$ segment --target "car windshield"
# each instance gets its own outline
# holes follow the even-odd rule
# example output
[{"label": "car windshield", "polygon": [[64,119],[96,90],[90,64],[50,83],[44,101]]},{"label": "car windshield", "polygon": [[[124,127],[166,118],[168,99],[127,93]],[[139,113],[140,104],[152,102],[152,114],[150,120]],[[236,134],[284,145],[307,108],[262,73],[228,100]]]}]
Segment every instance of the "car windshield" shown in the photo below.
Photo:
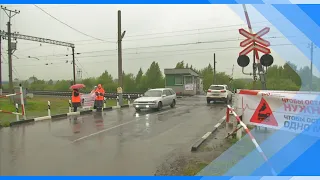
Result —
[{"label": "car windshield", "polygon": [[144,96],[147,97],[161,97],[162,93],[162,91],[160,90],[150,90],[146,92],[145,92]]},{"label": "car windshield", "polygon": [[210,86],[209,89],[214,90],[224,90],[224,86]]}]

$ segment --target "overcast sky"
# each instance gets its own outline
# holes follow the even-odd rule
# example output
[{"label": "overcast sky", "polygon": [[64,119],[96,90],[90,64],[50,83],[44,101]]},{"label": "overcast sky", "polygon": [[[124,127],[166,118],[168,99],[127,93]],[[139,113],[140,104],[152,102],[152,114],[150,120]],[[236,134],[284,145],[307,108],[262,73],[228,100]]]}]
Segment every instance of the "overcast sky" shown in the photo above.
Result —
[{"label": "overcast sky", "polygon": [[[136,74],[141,66],[144,73],[153,61],[157,61],[162,69],[175,67],[176,63],[183,60],[197,68],[202,68],[213,62],[213,53],[216,52],[217,70],[231,75],[234,64],[234,77],[249,77],[243,75],[236,61],[238,54],[242,49],[239,44],[243,39],[238,32],[239,27],[247,29],[246,23],[227,5],[37,5],[54,17],[49,16],[34,5],[4,5],[9,8],[20,10],[21,12],[12,18],[12,31],[22,34],[68,42],[75,44],[76,57],[76,66],[82,69],[82,78],[99,76],[106,69],[113,77],[117,78],[117,11],[122,10],[122,30],[127,30],[123,42],[123,70],[128,73]],[[14,78],[25,79],[33,75],[41,79],[72,79],[72,57],[70,48],[19,39],[13,58],[14,72]],[[268,21],[261,17],[253,20],[252,25],[257,31],[265,27],[271,27],[270,33],[264,36],[274,45],[290,43]],[[6,40],[2,42],[3,79],[8,81],[7,47]],[[1,10],[0,17],[0,30],[6,30],[7,15]],[[285,62],[276,52],[272,51],[276,63],[281,65]],[[84,35],[59,22],[57,19],[88,35]],[[257,12],[252,7],[248,6],[249,15]],[[306,58],[301,53],[293,57]],[[26,58],[29,56],[37,58]]]}]

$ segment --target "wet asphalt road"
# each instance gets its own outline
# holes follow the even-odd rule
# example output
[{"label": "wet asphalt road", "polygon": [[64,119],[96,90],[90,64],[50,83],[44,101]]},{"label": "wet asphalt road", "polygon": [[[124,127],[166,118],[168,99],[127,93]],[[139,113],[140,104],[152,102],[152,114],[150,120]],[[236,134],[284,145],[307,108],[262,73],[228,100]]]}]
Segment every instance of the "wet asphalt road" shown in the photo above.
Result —
[{"label": "wet asphalt road", "polygon": [[216,123],[225,115],[225,104],[219,104],[207,105],[204,97],[189,97],[180,99],[175,108],[165,108],[159,112],[155,111],[148,111],[136,113],[133,107],[125,109],[80,116],[75,120],[74,117],[62,120],[37,122],[29,125],[23,125],[11,128],[4,128],[0,130],[1,163],[0,171],[1,175],[154,175],[157,168],[172,151],[178,148],[185,147],[188,151],[193,143],[205,133],[211,130]]}]

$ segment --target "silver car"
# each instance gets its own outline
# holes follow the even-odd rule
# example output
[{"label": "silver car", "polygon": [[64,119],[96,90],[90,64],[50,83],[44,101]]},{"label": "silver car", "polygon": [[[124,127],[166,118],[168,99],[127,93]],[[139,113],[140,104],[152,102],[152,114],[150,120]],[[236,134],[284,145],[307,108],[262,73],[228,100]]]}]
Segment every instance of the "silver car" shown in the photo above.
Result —
[{"label": "silver car", "polygon": [[160,110],[165,106],[171,106],[171,108],[174,108],[175,107],[177,98],[176,97],[176,93],[170,88],[158,88],[156,89],[151,89],[146,92],[145,93],[143,97],[138,98],[134,101],[133,105],[136,110],[136,111],[140,111],[142,109],[155,109]]}]

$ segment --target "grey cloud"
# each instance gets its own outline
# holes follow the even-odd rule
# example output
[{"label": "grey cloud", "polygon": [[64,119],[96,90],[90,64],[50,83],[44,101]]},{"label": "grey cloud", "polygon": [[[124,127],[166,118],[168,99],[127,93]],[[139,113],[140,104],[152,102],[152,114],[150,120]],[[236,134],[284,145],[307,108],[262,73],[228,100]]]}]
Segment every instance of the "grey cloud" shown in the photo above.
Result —
[{"label": "grey cloud", "polygon": [[[142,47],[210,41],[218,41],[224,39],[236,39],[240,37],[237,29],[242,26],[229,26],[244,23],[227,5],[57,5],[53,6],[47,5],[38,5],[42,8],[60,20],[79,30],[98,38],[115,42],[117,35],[117,10],[122,10],[122,28],[127,32],[123,44],[123,71],[136,74],[140,66],[145,71],[153,61],[158,61],[161,68],[167,68],[174,67],[177,62],[183,60],[199,69],[213,63],[213,53],[216,52],[217,62],[217,70],[231,74],[232,64],[236,65],[234,75],[238,77],[244,77],[236,63],[236,59],[241,49],[238,41],[230,41],[180,46],[149,48],[138,48]],[[24,34],[64,41],[76,41],[76,52],[85,52],[107,50],[111,51],[91,53],[83,53],[76,56],[79,61],[78,66],[82,68],[84,78],[90,76],[99,76],[105,69],[115,77],[117,76],[117,43],[108,43],[95,40],[79,42],[79,40],[86,40],[91,39],[74,31],[53,19],[32,5],[14,6],[22,12],[13,18],[13,30]],[[71,49],[52,45],[28,41],[18,40],[18,50],[14,53],[20,59],[14,58],[14,65],[23,80],[33,75],[45,79],[72,79],[72,73],[71,56],[64,56],[54,57],[55,54],[71,54]],[[0,29],[4,30],[7,19],[1,11],[1,18]],[[154,35],[150,36],[146,34],[188,30],[197,28],[198,30]],[[3,68],[4,79],[7,79],[7,64]],[[28,56],[39,57],[40,61],[26,58]],[[214,29],[203,29],[209,27],[217,27]],[[227,47],[240,47],[237,49],[232,49]],[[54,63],[46,67],[45,63]],[[284,64],[281,60],[276,63]],[[183,34],[190,34],[192,35],[180,36]],[[134,36],[139,34],[144,36]]]}]

